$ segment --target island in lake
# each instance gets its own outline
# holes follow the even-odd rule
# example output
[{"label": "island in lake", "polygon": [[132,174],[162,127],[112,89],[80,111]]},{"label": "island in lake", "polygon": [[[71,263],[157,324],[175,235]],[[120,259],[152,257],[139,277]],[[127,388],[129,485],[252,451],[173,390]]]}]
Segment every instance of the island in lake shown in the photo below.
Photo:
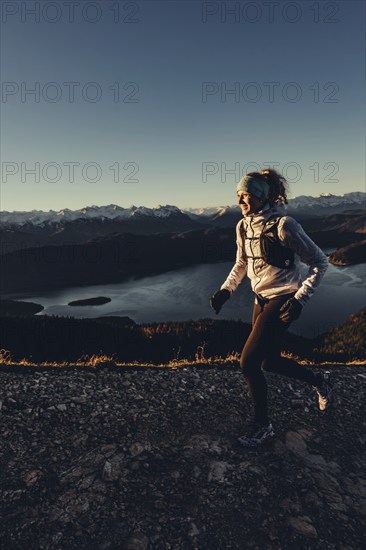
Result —
[{"label": "island in lake", "polygon": [[99,296],[101,297],[96,297],[72,301],[67,304],[70,306],[78,306],[97,305],[102,305],[111,302],[111,298],[105,297]]}]

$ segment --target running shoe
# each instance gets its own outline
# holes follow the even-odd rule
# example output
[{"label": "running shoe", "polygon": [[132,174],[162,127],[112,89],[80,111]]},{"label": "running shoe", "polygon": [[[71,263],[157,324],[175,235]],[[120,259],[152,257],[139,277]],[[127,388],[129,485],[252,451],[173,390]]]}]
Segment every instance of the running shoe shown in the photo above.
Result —
[{"label": "running shoe", "polygon": [[316,391],[318,402],[318,407],[320,412],[326,412],[329,408],[332,401],[332,389],[333,385],[331,379],[329,370],[324,372],[325,373],[320,373],[321,378],[321,382],[318,386],[314,386],[314,390]]},{"label": "running shoe", "polygon": [[255,421],[250,424],[249,428],[244,435],[238,438],[240,444],[246,447],[256,447],[261,444],[268,439],[272,438],[274,435],[274,431],[271,423],[266,424],[264,425]]}]

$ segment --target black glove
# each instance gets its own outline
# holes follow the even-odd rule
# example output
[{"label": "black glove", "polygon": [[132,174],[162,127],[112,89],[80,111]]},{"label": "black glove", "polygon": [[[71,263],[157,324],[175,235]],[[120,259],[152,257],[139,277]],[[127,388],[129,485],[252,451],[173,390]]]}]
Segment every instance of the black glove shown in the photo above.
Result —
[{"label": "black glove", "polygon": [[221,309],[223,305],[230,297],[231,292],[225,289],[223,289],[218,291],[211,297],[210,301],[210,305],[215,311],[217,315]]},{"label": "black glove", "polygon": [[292,297],[283,304],[280,309],[280,314],[279,318],[286,323],[290,323],[296,320],[300,315],[303,307],[300,303],[296,298]]}]

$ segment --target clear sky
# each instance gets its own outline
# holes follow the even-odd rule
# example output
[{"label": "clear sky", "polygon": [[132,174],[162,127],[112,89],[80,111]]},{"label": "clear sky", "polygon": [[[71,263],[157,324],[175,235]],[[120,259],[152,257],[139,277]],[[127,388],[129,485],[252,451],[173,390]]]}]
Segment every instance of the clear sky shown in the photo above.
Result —
[{"label": "clear sky", "polygon": [[171,204],[181,208],[234,204],[236,183],[245,172],[271,164],[288,176],[292,196],[365,191],[365,5],[364,1],[226,2],[173,1],[30,1],[2,1],[1,210],[56,210],[114,203],[121,206]]}]

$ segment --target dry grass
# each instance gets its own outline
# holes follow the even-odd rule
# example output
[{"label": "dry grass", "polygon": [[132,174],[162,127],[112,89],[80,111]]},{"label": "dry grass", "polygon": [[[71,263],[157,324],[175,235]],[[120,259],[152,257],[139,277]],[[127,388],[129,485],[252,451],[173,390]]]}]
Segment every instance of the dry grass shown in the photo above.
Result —
[{"label": "dry grass", "polygon": [[[114,356],[100,355],[84,355],[75,362],[41,362],[37,363],[25,358],[19,361],[13,361],[11,353],[8,350],[0,349],[0,367],[11,366],[18,367],[16,366],[27,367],[71,368],[79,367],[96,368],[112,366],[117,367],[140,367],[169,368],[179,368],[191,366],[206,366],[239,367],[240,353],[236,352],[228,353],[226,357],[217,356],[205,357],[204,352],[204,346],[198,346],[194,360],[179,359],[179,351],[177,357],[165,363],[154,364],[156,363],[133,361],[135,362],[119,362]],[[299,364],[311,366],[325,366],[338,365],[357,366],[366,365],[366,360],[357,360],[345,362],[326,361],[322,362],[313,362],[309,360],[300,358],[292,354],[282,353],[284,357],[295,359]]]}]

